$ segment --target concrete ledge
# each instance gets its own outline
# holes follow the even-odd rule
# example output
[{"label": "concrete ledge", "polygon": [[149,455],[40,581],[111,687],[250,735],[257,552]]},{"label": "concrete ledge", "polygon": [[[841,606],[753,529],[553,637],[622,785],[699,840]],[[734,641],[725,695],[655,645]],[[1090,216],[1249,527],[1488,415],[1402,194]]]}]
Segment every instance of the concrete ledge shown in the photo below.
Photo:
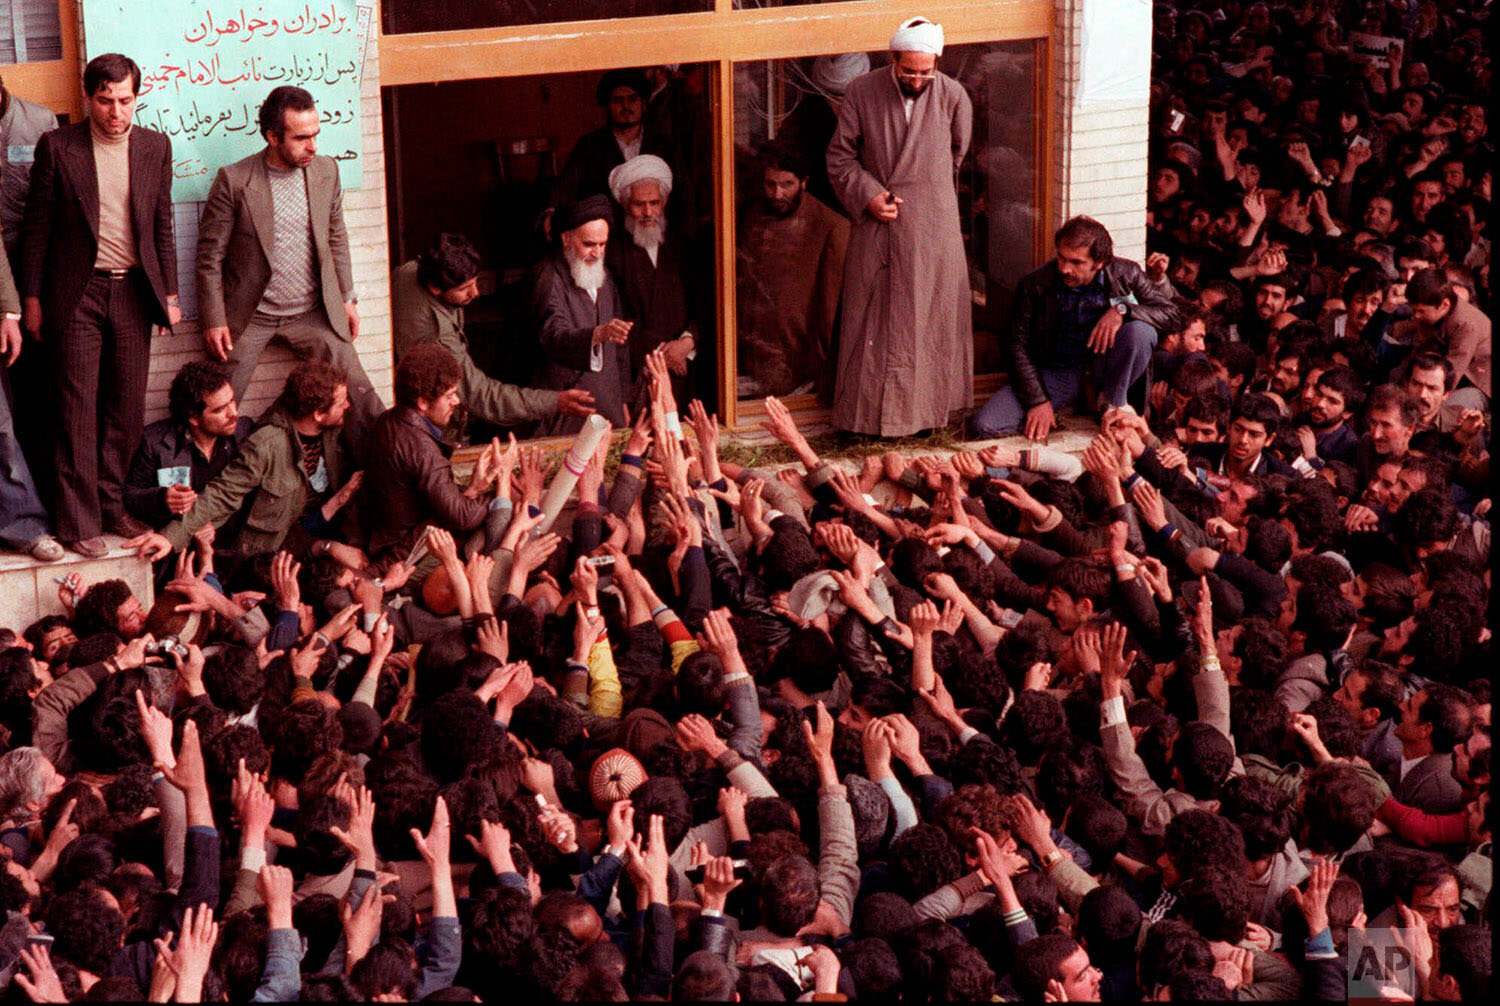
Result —
[{"label": "concrete ledge", "polygon": [[32,622],[47,615],[64,614],[54,580],[77,572],[85,588],[100,581],[111,579],[123,579],[148,610],[154,601],[151,567],[122,546],[124,539],[117,536],[105,536],[112,549],[103,559],[87,559],[69,550],[59,562],[42,563],[26,555],[0,552],[0,625],[19,632]]}]

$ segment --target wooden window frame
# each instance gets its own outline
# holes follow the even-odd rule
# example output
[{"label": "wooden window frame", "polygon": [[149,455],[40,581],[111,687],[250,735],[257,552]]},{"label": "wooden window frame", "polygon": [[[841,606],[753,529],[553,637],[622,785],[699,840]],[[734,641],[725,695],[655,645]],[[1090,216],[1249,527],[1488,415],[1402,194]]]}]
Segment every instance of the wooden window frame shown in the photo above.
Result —
[{"label": "wooden window frame", "polygon": [[57,0],[62,54],[59,60],[36,61],[0,66],[7,90],[61,114],[66,112],[75,122],[81,117],[83,108],[81,88],[82,67],[80,62],[79,41],[78,0]]},{"label": "wooden window frame", "polygon": [[[760,402],[737,400],[737,344],[735,292],[736,214],[734,178],[733,65],[738,62],[806,57],[830,52],[883,50],[895,25],[913,13],[909,0],[871,0],[735,10],[731,0],[715,0],[714,10],[697,13],[462,30],[379,35],[381,87],[596,70],[668,63],[710,64],[713,68],[711,110],[715,126],[713,169],[719,370],[717,376],[721,419],[729,431],[752,428],[765,413]],[[1055,113],[1055,7],[1052,0],[928,0],[919,13],[943,25],[946,44],[1033,41],[1037,60],[1032,105],[1038,123],[1035,203],[1039,208],[1035,238],[1038,255],[1045,245],[1047,224],[1055,218],[1055,131],[1046,127]],[[810,395],[788,397],[786,404],[806,423],[825,422],[829,413]],[[1000,375],[974,375],[974,395],[986,395],[1002,384]]]}]

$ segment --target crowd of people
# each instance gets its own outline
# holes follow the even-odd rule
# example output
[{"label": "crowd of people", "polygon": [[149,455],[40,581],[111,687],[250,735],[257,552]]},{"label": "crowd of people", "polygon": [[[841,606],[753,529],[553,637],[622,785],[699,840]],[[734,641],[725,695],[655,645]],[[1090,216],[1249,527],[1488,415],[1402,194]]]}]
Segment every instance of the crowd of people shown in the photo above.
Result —
[{"label": "crowd of people", "polygon": [[[1085,217],[1062,224],[1050,262],[1021,282],[1010,317],[1010,382],[968,420],[978,433],[1027,436],[944,458],[874,455],[854,470],[819,456],[779,398],[767,398],[765,429],[798,460],[779,473],[730,463],[713,413],[682,391],[694,333],[671,323],[649,347],[606,310],[617,203],[642,272],[672,246],[649,240],[672,196],[665,158],[622,154],[606,186],[554,208],[562,252],[540,271],[534,309],[558,374],[550,389],[499,385],[468,358],[462,309],[474,296],[479,256],[456,234],[397,271],[395,406],[383,409],[351,350],[358,325],[336,178],[315,155],[316,108],[280,88],[261,113],[268,150],[218,173],[197,254],[209,360],[186,364],[172,382],[169,418],[140,432],[136,347],[152,321],[175,321],[175,273],[154,195],[161,152],[129,125],[130,61],[102,56],[85,71],[89,121],[41,134],[21,212],[4,175],[6,239],[19,219],[20,284],[0,282],[11,363],[24,325],[70,366],[68,446],[57,447],[61,532],[75,548],[102,530],[125,530],[161,585],[149,609],[123,580],[59,580],[60,614],[0,631],[0,987],[31,1001],[536,1000],[1344,1000],[1359,973],[1374,998],[1482,1001],[1490,990],[1490,406],[1488,61],[1484,13],[1453,2],[1215,3],[1157,4],[1149,259],[1117,260],[1109,231]],[[557,467],[537,447],[494,439],[460,482],[446,433],[464,406],[585,432]],[[913,121],[952,96],[919,18],[888,74]],[[262,346],[275,337],[302,355],[270,411],[251,423],[236,404]],[[3,540],[55,559],[30,475]],[[1099,419],[1080,457],[1046,445],[1060,412]],[[766,198],[788,203],[807,183],[785,151],[765,163]],[[871,216],[899,212],[884,188],[863,204]],[[42,118],[7,93],[5,122]],[[1352,33],[1397,43],[1373,60]]]}]

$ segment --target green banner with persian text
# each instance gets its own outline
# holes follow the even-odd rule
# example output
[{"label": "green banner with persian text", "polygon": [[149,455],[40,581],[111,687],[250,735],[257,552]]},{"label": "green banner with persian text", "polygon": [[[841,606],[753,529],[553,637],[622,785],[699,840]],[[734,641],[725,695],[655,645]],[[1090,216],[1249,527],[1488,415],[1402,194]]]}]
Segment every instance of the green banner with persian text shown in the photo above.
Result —
[{"label": "green banner with persian text", "polygon": [[369,36],[373,3],[356,0],[264,0],[254,5],[218,0],[83,0],[85,51],[89,58],[105,52],[124,52],[143,68],[135,123],[165,133],[173,142],[175,202],[203,201],[217,170],[264,147],[256,119],[261,102],[277,85],[296,85],[311,92],[322,117],[317,152],[337,158],[344,189],[359,188],[362,179],[360,93],[364,46]]}]

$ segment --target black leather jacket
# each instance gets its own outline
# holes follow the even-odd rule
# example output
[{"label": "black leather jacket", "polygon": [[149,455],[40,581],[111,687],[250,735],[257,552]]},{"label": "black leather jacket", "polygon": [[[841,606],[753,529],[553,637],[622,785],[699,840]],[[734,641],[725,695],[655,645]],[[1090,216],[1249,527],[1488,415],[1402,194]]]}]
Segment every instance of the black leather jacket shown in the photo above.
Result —
[{"label": "black leather jacket", "polygon": [[[1055,258],[1023,278],[1018,285],[1007,329],[1011,359],[1010,380],[1023,407],[1029,409],[1048,400],[1035,361],[1046,357],[1046,346],[1058,333],[1060,312],[1057,294],[1062,285]],[[1168,285],[1157,286],[1148,279],[1140,266],[1129,260],[1114,258],[1102,268],[1110,299],[1133,294],[1137,303],[1128,305],[1125,321],[1142,321],[1166,335],[1177,322]]]}]

